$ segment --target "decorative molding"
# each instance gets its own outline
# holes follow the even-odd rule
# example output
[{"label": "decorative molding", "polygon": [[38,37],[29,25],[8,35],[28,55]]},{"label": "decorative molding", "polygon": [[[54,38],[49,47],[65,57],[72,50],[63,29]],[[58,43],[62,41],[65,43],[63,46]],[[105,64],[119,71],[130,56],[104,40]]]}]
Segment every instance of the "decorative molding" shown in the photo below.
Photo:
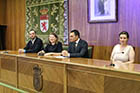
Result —
[{"label": "decorative molding", "polygon": [[64,14],[64,44],[68,44],[68,0],[64,0],[64,11],[65,9]]}]

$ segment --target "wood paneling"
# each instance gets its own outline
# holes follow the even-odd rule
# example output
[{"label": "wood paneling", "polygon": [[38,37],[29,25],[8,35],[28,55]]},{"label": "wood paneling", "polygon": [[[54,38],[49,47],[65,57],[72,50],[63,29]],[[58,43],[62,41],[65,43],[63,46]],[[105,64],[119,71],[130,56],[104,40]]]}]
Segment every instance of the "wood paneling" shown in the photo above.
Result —
[{"label": "wood paneling", "polygon": [[1,68],[0,66],[1,72],[0,71],[1,75],[0,80],[4,82],[14,86],[17,87],[17,62],[16,64],[17,60],[16,62],[16,57],[8,56],[0,55],[1,57],[0,58],[0,62]]},{"label": "wood paneling", "polygon": [[83,72],[81,72],[73,70],[69,69],[71,70],[68,70],[68,93],[104,93],[104,86],[103,88],[104,84],[104,76],[95,74],[90,74]]},{"label": "wood paneling", "polygon": [[19,93],[19,92],[9,88],[2,86],[0,86],[0,92],[3,93]]},{"label": "wood paneling", "polygon": [[140,41],[140,36],[139,38],[140,30],[139,32],[140,26],[140,14],[139,10],[140,2],[139,0],[135,0],[135,2],[132,0],[117,0],[118,2],[118,22],[112,23],[89,23],[88,20],[88,6],[87,1],[89,0],[69,0],[69,31],[71,31],[73,29],[77,29],[79,30],[81,34],[81,38],[87,41],[89,45],[95,45],[94,50],[94,58],[101,59],[109,59],[112,47],[116,44],[119,43],[118,38],[118,34],[123,30],[124,30],[128,31],[130,35],[129,44],[133,45],[134,47],[138,47],[136,50],[136,56],[135,60],[136,62],[140,62]]},{"label": "wood paneling", "polygon": [[[94,49],[93,58],[99,59],[110,60],[110,58],[112,50],[113,47],[107,46],[95,46]],[[99,55],[100,55],[100,56],[99,57]]]},{"label": "wood paneling", "polygon": [[64,68],[63,64],[51,63],[48,61],[41,61],[25,58],[18,58],[19,63],[18,63],[19,79],[19,88],[26,90],[30,92],[38,92],[34,89],[33,82],[34,72],[33,70],[34,66],[38,64],[42,71],[43,81],[43,87],[41,91],[41,92],[46,93],[46,90],[49,93],[65,93],[63,92],[64,88],[64,77],[63,68]]},{"label": "wood paneling", "polygon": [[[68,68],[68,93],[139,93],[139,88],[140,82],[138,77],[131,74],[130,76],[130,74],[117,71],[106,70],[102,70],[97,68],[96,69],[92,68],[81,67],[79,66],[69,65]],[[134,78],[135,76],[135,80]]]},{"label": "wood paneling", "polygon": [[[105,86],[105,90],[104,93],[138,93],[138,91],[140,91],[139,87],[140,85],[140,81],[131,80],[133,81],[129,80],[120,78],[110,77],[105,77],[105,83],[104,81]],[[118,90],[123,90],[121,92]],[[128,89],[126,89],[127,86]],[[133,87],[135,88],[132,88]]]},{"label": "wood paneling", "polygon": [[18,48],[23,48],[25,45],[25,0],[7,0],[6,7],[7,5],[6,10],[6,22],[7,26],[6,37],[6,49],[15,50],[20,49]]},{"label": "wood paneling", "polygon": [[0,0],[0,25],[5,25],[6,23],[6,0]]}]

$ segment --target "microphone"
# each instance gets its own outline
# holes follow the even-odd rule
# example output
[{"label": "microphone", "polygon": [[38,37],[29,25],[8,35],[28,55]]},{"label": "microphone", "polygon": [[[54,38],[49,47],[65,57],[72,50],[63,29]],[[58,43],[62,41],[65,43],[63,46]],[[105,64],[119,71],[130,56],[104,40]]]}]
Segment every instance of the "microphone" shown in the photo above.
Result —
[{"label": "microphone", "polygon": [[9,52],[7,51],[2,52],[7,54]]},{"label": "microphone", "polygon": [[44,56],[45,53],[39,53],[38,56]]},{"label": "microphone", "polygon": [[116,65],[112,63],[109,65],[114,67]]}]

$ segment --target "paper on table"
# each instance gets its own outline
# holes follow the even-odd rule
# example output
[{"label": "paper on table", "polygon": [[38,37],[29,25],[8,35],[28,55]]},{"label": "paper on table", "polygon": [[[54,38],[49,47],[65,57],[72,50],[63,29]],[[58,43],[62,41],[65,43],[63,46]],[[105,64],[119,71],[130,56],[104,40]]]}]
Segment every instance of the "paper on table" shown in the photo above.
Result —
[{"label": "paper on table", "polygon": [[65,58],[67,57],[61,56],[53,56],[56,58]]}]

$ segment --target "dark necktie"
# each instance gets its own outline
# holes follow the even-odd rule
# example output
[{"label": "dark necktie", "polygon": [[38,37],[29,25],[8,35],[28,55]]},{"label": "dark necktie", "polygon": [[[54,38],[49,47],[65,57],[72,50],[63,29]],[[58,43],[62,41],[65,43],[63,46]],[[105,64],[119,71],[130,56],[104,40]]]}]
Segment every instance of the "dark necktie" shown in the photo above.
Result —
[{"label": "dark necktie", "polygon": [[74,52],[76,49],[76,42],[74,42]]}]

